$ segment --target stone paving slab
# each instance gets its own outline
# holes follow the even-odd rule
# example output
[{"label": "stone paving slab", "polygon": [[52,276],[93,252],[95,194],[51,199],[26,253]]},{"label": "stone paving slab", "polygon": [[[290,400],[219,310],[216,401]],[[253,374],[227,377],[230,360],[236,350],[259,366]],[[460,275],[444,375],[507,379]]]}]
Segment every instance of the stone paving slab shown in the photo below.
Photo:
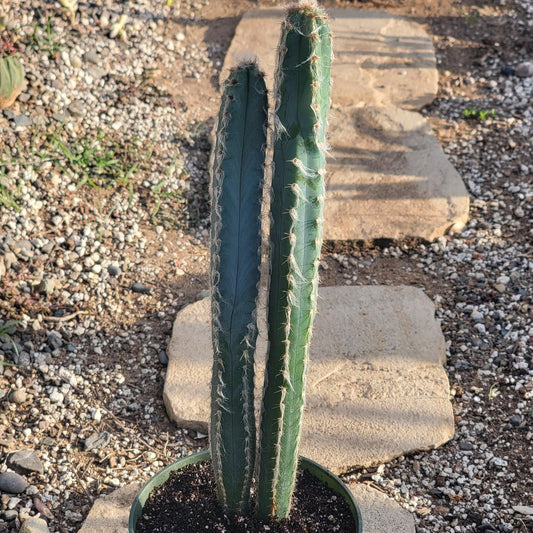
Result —
[{"label": "stone paving slab", "polygon": [[[436,97],[438,76],[432,40],[419,25],[384,12],[374,11],[332,9],[330,26],[334,37],[335,60],[332,67],[332,104],[328,141],[331,147],[327,163],[327,201],[325,205],[324,239],[333,240],[369,240],[382,238],[399,239],[407,237],[419,237],[430,241],[451,231],[460,231],[468,220],[469,198],[462,179],[446,157],[425,119],[420,114],[406,110],[418,110]],[[226,56],[221,79],[226,77],[230,67],[244,57],[256,55],[267,76],[267,85],[272,83],[280,25],[283,15],[283,9],[256,9],[245,13],[236,30],[234,38]]]},{"label": "stone paving slab", "polygon": [[[454,423],[447,376],[442,365],[445,357],[445,345],[439,323],[434,319],[434,305],[421,290],[413,287],[320,287],[319,292],[319,308],[311,351],[306,408],[301,453],[337,473],[353,466],[378,464],[412,451],[439,446],[453,437]],[[187,306],[178,313],[168,351],[169,359],[163,397],[169,416],[181,426],[206,431],[209,414],[209,387],[211,370],[210,317],[209,298]],[[256,400],[260,399],[266,347],[264,319],[260,326],[256,371]]]},{"label": "stone paving slab", "polygon": [[327,162],[324,238],[335,240],[391,238],[396,239],[414,236],[430,241],[451,231],[461,231],[468,219],[469,199],[462,179],[444,153],[425,118],[421,114],[393,107],[354,106],[349,108],[334,108],[330,114],[330,132],[331,156]]},{"label": "stone paving slab", "polygon": [[[398,503],[366,485],[350,485],[350,489],[356,498],[361,510],[363,525],[363,533],[414,533],[414,520],[411,514],[400,507]],[[140,484],[131,484],[118,489],[110,494],[97,499],[78,533],[128,533],[128,520],[130,508],[136,494],[140,488]]]},{"label": "stone paving slab", "polygon": [[133,483],[118,489],[107,495],[99,497],[94,503],[92,508],[78,533],[128,533],[129,512],[134,499],[141,486],[139,483]]},{"label": "stone paving slab", "polygon": [[363,525],[363,533],[415,533],[415,523],[413,515],[406,510],[402,508],[399,504],[382,493],[364,484],[348,485],[356,500],[361,510]]},{"label": "stone paving slab", "polygon": [[[329,9],[330,28],[334,37],[334,48],[335,60],[332,67],[333,88],[332,99],[335,105],[347,106],[364,104],[393,105],[409,109],[418,109],[434,100],[438,89],[438,76],[432,40],[421,26],[385,12],[348,9]],[[280,33],[280,26],[285,11],[279,8],[250,10],[244,13],[226,56],[220,79],[225,79],[233,66],[246,57],[257,56],[266,75],[267,87],[271,90]]]}]

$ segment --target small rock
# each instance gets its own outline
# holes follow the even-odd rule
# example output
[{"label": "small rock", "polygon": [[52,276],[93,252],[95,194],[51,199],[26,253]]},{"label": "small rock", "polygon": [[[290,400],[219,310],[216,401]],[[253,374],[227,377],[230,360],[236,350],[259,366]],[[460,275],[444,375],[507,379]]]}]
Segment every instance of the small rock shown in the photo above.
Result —
[{"label": "small rock", "polygon": [[500,72],[501,70],[501,74],[506,76],[510,76],[515,74],[515,69],[512,67],[506,66],[502,66]]},{"label": "small rock", "polygon": [[477,322],[480,322],[484,320],[484,314],[476,310],[473,310],[471,314],[471,318]]},{"label": "small rock", "polygon": [[51,402],[51,403],[62,404],[63,404],[64,399],[64,395],[60,392],[56,390],[55,390],[50,394],[49,398]]},{"label": "small rock", "polygon": [[507,285],[510,281],[510,277],[505,275],[501,275],[496,279],[496,283],[498,284]]},{"label": "small rock", "polygon": [[42,474],[44,473],[44,468],[42,463],[36,453],[31,450],[19,450],[8,455],[6,463],[8,467],[20,474],[26,474],[34,472]]},{"label": "small rock", "polygon": [[33,505],[36,510],[43,516],[44,516],[49,519],[53,519],[53,515],[47,505],[43,503],[41,499],[37,497],[33,497]]},{"label": "small rock", "polygon": [[10,522],[18,518],[18,511],[16,510],[7,510],[3,512],[3,515],[6,521]]},{"label": "small rock", "polygon": [[158,354],[160,362],[164,365],[168,365],[169,359],[168,361],[168,356],[165,350],[160,350]]},{"label": "small rock", "polygon": [[60,122],[62,123],[67,121],[70,117],[69,113],[63,112],[57,112],[52,115],[52,118],[58,122]]},{"label": "small rock", "polygon": [[520,514],[526,515],[533,516],[533,507],[525,506],[513,506],[512,509],[516,512]]},{"label": "small rock", "polygon": [[27,398],[27,394],[25,390],[26,389],[18,389],[14,391],[13,391],[10,396],[10,400],[14,403],[18,404],[22,404],[26,402]]},{"label": "small rock", "polygon": [[49,529],[45,520],[41,518],[35,517],[30,517],[23,523],[19,533],[49,533]]},{"label": "small rock", "polygon": [[533,76],[533,62],[531,61],[526,61],[528,62],[523,62],[516,66],[515,71],[516,75],[520,77],[528,77]]},{"label": "small rock", "polygon": [[35,287],[37,292],[48,295],[52,294],[55,289],[58,281],[53,278],[48,278],[40,281]]},{"label": "small rock", "polygon": [[24,115],[16,115],[14,119],[15,126],[20,127],[24,127],[31,126],[33,122],[31,118]]},{"label": "small rock", "polygon": [[72,55],[70,58],[70,62],[72,67],[75,68],[79,68],[82,66],[82,62],[79,56],[75,55]]},{"label": "small rock", "polygon": [[201,300],[205,298],[210,296],[210,290],[208,289],[206,289],[201,291],[196,295],[196,299],[198,300]]},{"label": "small rock", "polygon": [[105,432],[98,432],[94,433],[85,439],[84,444],[85,451],[89,451],[94,449],[98,449],[106,446],[111,440],[111,436],[108,432],[104,431]]},{"label": "small rock", "polygon": [[514,211],[514,213],[517,218],[521,218],[524,217],[525,213],[523,208],[520,206],[518,206]]},{"label": "small rock", "polygon": [[50,331],[48,335],[47,342],[50,348],[54,349],[54,350],[59,348],[63,345],[63,341],[62,336],[59,332],[55,331]]},{"label": "small rock", "polygon": [[12,252],[8,252],[4,254],[4,261],[6,269],[9,270],[13,264],[17,263],[17,259],[16,255]]},{"label": "small rock", "polygon": [[11,494],[19,494],[23,492],[27,488],[28,484],[24,477],[14,472],[7,471],[0,473],[0,491],[5,492]]},{"label": "small rock", "polygon": [[89,50],[83,55],[83,59],[88,62],[97,65],[99,65],[101,61],[99,54],[97,53],[93,50]]},{"label": "small rock", "polygon": [[472,451],[473,449],[473,445],[471,442],[465,441],[461,441],[459,444],[459,449],[462,451]]},{"label": "small rock", "polygon": [[515,415],[510,418],[510,422],[513,426],[517,427],[521,425],[522,421],[522,417],[519,415]]},{"label": "small rock", "polygon": [[107,269],[109,274],[112,276],[117,277],[121,274],[121,271],[119,266],[115,264],[110,264]]},{"label": "small rock", "polygon": [[134,292],[144,294],[150,294],[151,290],[150,288],[138,282],[136,282],[132,285],[131,290]]},{"label": "small rock", "polygon": [[86,107],[83,101],[79,100],[75,100],[69,105],[68,109],[69,111],[73,116],[80,117],[84,116],[86,113]]},{"label": "small rock", "polygon": [[11,497],[8,502],[8,509],[12,509],[16,508],[18,504],[22,501],[21,498],[15,497]]}]

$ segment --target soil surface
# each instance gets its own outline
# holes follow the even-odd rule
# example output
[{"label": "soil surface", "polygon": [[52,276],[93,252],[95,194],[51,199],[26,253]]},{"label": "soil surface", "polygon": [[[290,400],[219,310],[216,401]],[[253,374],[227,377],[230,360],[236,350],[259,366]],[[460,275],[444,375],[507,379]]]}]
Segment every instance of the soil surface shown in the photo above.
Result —
[{"label": "soil surface", "polygon": [[[279,522],[262,521],[252,516],[233,516],[226,514],[218,503],[213,472],[211,463],[199,463],[171,473],[169,480],[153,491],[146,503],[135,533],[187,533],[195,531],[202,531],[236,533],[258,533],[268,531],[272,533],[324,533],[328,532],[355,533],[356,530],[350,510],[345,500],[306,471],[299,472],[290,518]],[[179,522],[174,518],[179,515]]]},{"label": "soil surface", "polygon": [[[206,294],[208,287],[208,177],[209,137],[218,106],[219,72],[236,25],[245,9],[284,4],[270,1],[200,0],[81,2],[73,20],[56,2],[3,0],[0,7],[7,24],[0,37],[17,48],[26,72],[27,87],[12,107],[0,113],[0,360],[0,449],[2,459],[14,450],[29,449],[38,455],[44,468],[22,473],[27,487],[17,496],[1,488],[0,531],[16,532],[25,518],[37,514],[47,519],[51,532],[76,532],[97,497],[133,480],[143,481],[178,457],[206,447],[205,435],[176,428],[166,415],[162,399],[167,345],[176,311]],[[518,75],[520,65],[533,58],[533,7],[529,0],[377,0],[356,2],[323,2],[327,6],[386,10],[422,24],[434,39],[439,69],[439,97],[422,111],[468,188],[472,199],[471,220],[463,232],[430,243],[417,241],[325,242],[321,272],[322,285],[403,284],[421,287],[434,300],[447,343],[447,362],[457,426],[456,438],[439,449],[421,452],[372,468],[346,472],[346,481],[369,483],[415,514],[418,533],[532,531],[533,483],[533,247],[533,169],[531,153],[533,77]],[[120,15],[128,15],[121,31]]]}]

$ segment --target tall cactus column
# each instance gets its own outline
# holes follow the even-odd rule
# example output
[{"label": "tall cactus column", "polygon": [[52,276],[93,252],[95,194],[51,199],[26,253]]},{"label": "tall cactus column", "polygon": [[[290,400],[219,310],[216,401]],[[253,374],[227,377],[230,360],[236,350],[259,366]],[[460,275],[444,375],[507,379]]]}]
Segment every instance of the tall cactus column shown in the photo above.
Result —
[{"label": "tall cactus column", "polygon": [[219,117],[213,165],[211,278],[212,296],[212,334],[214,354],[211,400],[211,426],[210,444],[219,500],[229,512],[242,513],[248,511],[251,485],[256,455],[256,436],[254,406],[254,353],[257,334],[256,309],[260,271],[260,219],[267,122],[267,93],[263,77],[255,64],[245,64],[232,71],[225,84]]},{"label": "tall cactus column", "polygon": [[329,105],[331,42],[326,14],[311,1],[289,9],[282,28],[275,88],[276,111],[271,213],[272,217],[270,241],[271,266],[268,313],[269,335],[269,349],[263,397],[258,475],[258,514],[263,517],[285,518],[288,514],[295,482],[302,422],[308,356],[313,320],[316,313],[319,261],[323,220],[326,116]]}]

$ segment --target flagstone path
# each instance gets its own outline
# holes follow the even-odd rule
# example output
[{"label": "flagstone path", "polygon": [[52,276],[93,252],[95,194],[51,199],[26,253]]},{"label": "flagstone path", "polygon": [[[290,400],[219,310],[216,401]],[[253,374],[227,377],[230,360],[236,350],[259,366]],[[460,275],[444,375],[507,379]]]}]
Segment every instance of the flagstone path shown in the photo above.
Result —
[{"label": "flagstone path", "polygon": [[[432,240],[448,232],[461,230],[468,219],[469,199],[463,181],[446,157],[425,119],[416,111],[433,100],[437,93],[438,76],[435,56],[431,39],[419,25],[387,13],[374,11],[332,9],[330,26],[334,37],[335,60],[332,67],[332,109],[330,115],[329,141],[331,148],[327,166],[327,182],[328,200],[325,206],[325,239],[344,240],[415,237]],[[267,84],[271,88],[283,9],[256,9],[245,13],[238,26],[224,63],[221,79],[225,79],[230,68],[243,58],[257,56],[266,76]]]}]

